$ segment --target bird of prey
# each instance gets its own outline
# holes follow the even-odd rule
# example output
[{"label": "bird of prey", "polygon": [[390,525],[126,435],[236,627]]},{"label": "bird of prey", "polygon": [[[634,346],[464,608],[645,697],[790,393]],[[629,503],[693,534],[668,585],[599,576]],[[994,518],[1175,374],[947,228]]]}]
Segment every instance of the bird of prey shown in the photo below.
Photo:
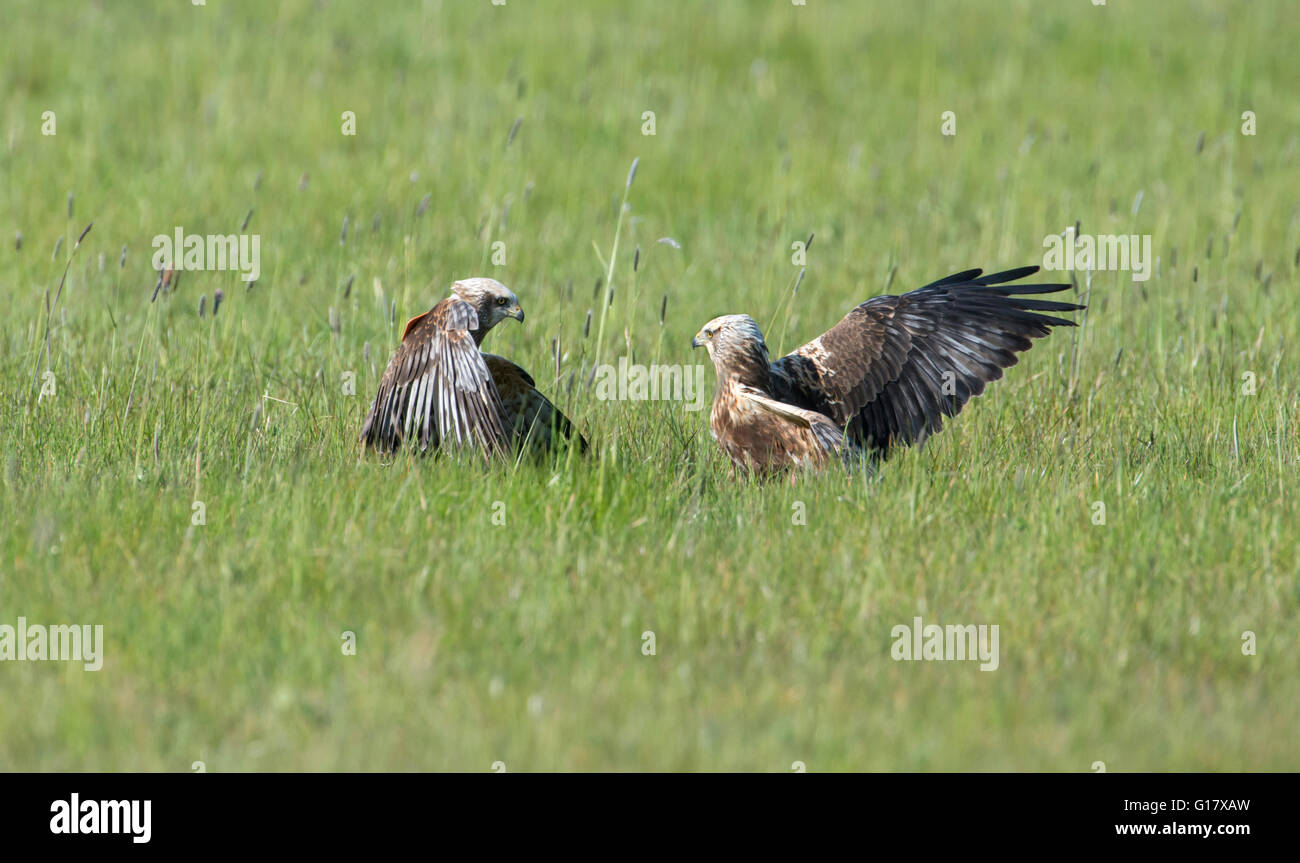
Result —
[{"label": "bird of prey", "polygon": [[1066,284],[1008,284],[1037,272],[1038,267],[1029,266],[986,276],[979,268],[960,272],[905,294],[876,297],[857,306],[829,331],[773,363],[755,321],[747,315],[725,315],[709,321],[695,336],[692,347],[705,346],[716,368],[718,386],[711,412],[711,433],[737,466],[763,475],[793,467],[818,467],[828,462],[883,457],[892,446],[920,444],[995,379],[1052,326],[1074,326],[1072,321],[1041,312],[1071,312],[1084,306],[1030,297],[1065,290]]},{"label": "bird of prey", "polygon": [[[544,452],[560,439],[575,435],[569,420],[537,390],[532,376],[507,358],[481,352],[480,347],[486,334],[506,317],[524,321],[524,313],[514,293],[491,278],[470,278],[453,283],[450,296],[408,322],[401,341],[381,380],[379,389],[359,435],[365,445],[384,453],[393,452],[406,440],[421,451],[440,447],[476,449],[488,458],[520,451]],[[586,452],[587,442],[577,434],[582,451]]]}]

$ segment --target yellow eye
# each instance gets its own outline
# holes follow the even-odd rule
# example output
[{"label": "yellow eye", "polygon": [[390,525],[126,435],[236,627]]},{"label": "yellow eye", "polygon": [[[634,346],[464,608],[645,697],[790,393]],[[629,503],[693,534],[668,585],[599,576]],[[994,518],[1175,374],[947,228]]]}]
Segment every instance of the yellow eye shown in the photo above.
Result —
[{"label": "yellow eye", "polygon": [[498,297],[495,303],[499,306],[504,306],[508,303],[507,298],[503,297]]}]

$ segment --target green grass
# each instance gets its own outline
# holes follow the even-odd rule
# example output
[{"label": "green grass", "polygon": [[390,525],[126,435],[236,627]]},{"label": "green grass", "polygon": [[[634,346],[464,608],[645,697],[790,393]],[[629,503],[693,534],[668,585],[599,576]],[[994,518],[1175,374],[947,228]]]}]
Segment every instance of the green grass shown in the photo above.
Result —
[{"label": "green grass", "polygon": [[[0,770],[292,770],[617,770],[943,770],[1251,770],[1300,768],[1294,706],[1300,702],[1297,352],[1297,103],[1286,4],[1265,2],[832,4],[515,2],[118,4],[9,0],[0,60],[0,622],[102,623],[107,646],[101,672],[66,663],[0,663]],[[926,447],[889,460],[875,479],[831,473],[789,485],[731,478],[700,414],[671,403],[600,402],[577,378],[597,353],[596,279],[614,273],[601,357],[694,364],[690,336],[714,314],[750,312],[778,351],[817,335],[857,302],[972,266],[1002,268],[1041,261],[1043,237],[1078,220],[1085,233],[1151,233],[1161,272],[1142,286],[1110,271],[1092,279],[1085,326],[1052,334]],[[524,364],[594,442],[592,459],[488,469],[455,459],[363,458],[355,435],[402,325],[467,275],[493,275],[520,295],[528,323],[499,327],[487,346]],[[235,232],[251,208],[263,275],[249,292],[233,273],[190,272],[152,304],[154,234]],[[892,661],[890,629],[920,614],[927,622],[999,624],[1000,666]],[[816,234],[797,296],[790,244]],[[640,157],[614,260],[609,257],[629,166]],[[78,234],[93,220],[57,301],[59,279]],[[1241,135],[1242,111],[1257,113],[1258,135]],[[558,381],[550,342],[559,334],[565,356]],[[1257,633],[1258,655],[1242,655],[1242,631]],[[40,134],[45,110],[57,112],[57,136]],[[957,135],[939,134],[945,110],[957,114]],[[642,136],[643,111],[656,111],[656,136]],[[344,630],[357,633],[355,657],[339,650]],[[339,133],[346,110],[357,113],[357,135]],[[38,398],[46,370],[58,390]]]}]

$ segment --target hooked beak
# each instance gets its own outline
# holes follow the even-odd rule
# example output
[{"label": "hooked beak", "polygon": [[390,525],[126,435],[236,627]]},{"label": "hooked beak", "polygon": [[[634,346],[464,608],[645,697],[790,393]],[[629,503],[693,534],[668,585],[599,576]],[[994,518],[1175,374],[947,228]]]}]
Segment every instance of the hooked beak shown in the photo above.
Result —
[{"label": "hooked beak", "polygon": [[513,308],[508,311],[507,314],[522,323],[526,317],[520,305],[516,304]]},{"label": "hooked beak", "polygon": [[697,333],[693,338],[691,343],[692,349],[701,347],[705,345],[705,341],[702,336],[702,333]]}]

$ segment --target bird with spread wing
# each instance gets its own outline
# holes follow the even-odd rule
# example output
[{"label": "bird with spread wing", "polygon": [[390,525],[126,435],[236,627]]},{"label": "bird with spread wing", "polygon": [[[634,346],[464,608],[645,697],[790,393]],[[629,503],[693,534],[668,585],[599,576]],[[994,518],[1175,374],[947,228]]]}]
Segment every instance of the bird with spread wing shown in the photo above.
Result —
[{"label": "bird with spread wing", "polygon": [[834,328],[773,363],[755,320],[746,315],[726,315],[711,320],[695,336],[692,347],[706,347],[716,369],[718,386],[711,412],[711,432],[736,466],[765,474],[792,467],[813,467],[858,456],[883,457],[892,446],[918,444],[942,428],[943,418],[955,416],[968,401],[1018,361],[1017,353],[1030,349],[1033,339],[1048,335],[1053,326],[1075,326],[1070,320],[1042,313],[1077,311],[1082,305],[1032,297],[1068,289],[1068,284],[1008,285],[1038,271],[1035,265],[984,276],[979,268],[960,272],[905,294],[875,297],[855,307]]},{"label": "bird with spread wing", "polygon": [[407,323],[401,341],[380,382],[378,393],[364,422],[360,437],[366,446],[385,453],[396,451],[405,441],[423,451],[442,447],[475,449],[490,457],[516,451],[544,452],[560,441],[576,436],[583,453],[588,448],[585,439],[575,433],[569,420],[538,390],[532,377],[513,361],[479,350],[489,330],[508,317],[523,322],[524,313],[515,294],[491,278],[470,278],[453,283],[450,296]]}]

